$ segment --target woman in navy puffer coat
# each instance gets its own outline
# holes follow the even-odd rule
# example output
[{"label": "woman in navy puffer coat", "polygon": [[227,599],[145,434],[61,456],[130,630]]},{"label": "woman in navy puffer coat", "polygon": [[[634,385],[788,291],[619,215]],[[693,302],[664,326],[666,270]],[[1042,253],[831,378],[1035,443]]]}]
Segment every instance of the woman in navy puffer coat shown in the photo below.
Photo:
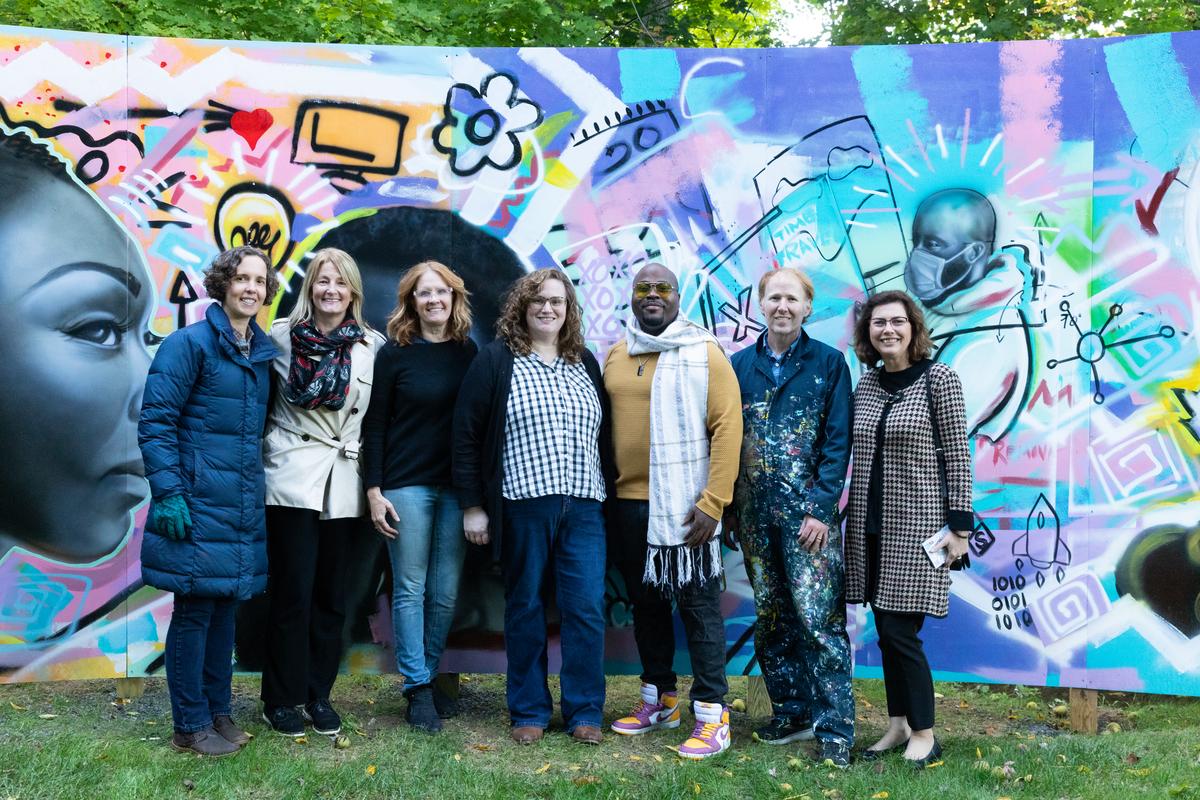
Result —
[{"label": "woman in navy puffer coat", "polygon": [[277,351],[269,337],[254,323],[254,316],[274,294],[279,283],[265,255],[252,247],[238,247],[219,255],[205,276],[205,289],[216,302],[207,309],[206,318],[172,334],[160,345],[147,379],[139,425],[139,442],[153,498],[141,551],[143,580],[149,585],[175,593],[173,615],[167,636],[165,660],[175,731],[171,744],[175,749],[212,756],[230,755],[250,738],[233,724],[230,711],[234,617],[237,603],[266,589],[267,563],[261,442],[270,388],[269,366]]}]

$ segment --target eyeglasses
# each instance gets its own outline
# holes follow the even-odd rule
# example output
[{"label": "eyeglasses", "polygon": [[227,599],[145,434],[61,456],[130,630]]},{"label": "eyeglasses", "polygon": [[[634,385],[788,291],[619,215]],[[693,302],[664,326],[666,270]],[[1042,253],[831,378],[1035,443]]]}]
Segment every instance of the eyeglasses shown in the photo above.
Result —
[{"label": "eyeglasses", "polygon": [[892,319],[877,318],[873,318],[870,322],[871,327],[876,330],[882,331],[889,326],[898,330],[909,325],[909,320],[905,317],[890,318]]},{"label": "eyeglasses", "polygon": [[633,285],[633,294],[636,299],[644,299],[650,295],[651,291],[664,298],[668,297],[675,291],[673,286],[669,283],[665,282],[658,282],[654,283],[646,282],[639,282]]},{"label": "eyeglasses", "polygon": [[442,299],[449,297],[454,293],[450,288],[439,288],[437,289],[429,289],[417,291],[415,295],[418,300],[425,301],[435,298]]},{"label": "eyeglasses", "polygon": [[561,296],[544,297],[540,296],[536,296],[529,301],[529,306],[536,309],[541,309],[548,305],[552,308],[557,309],[563,308],[566,304],[566,298]]}]

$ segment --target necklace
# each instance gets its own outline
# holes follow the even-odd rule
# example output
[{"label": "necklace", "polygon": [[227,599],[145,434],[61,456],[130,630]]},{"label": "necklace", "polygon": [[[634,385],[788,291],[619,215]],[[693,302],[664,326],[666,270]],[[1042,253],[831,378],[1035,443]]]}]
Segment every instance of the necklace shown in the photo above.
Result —
[{"label": "necklace", "polygon": [[637,372],[636,373],[638,377],[643,376],[645,366],[649,356],[647,355],[645,356],[637,356],[638,364]]}]

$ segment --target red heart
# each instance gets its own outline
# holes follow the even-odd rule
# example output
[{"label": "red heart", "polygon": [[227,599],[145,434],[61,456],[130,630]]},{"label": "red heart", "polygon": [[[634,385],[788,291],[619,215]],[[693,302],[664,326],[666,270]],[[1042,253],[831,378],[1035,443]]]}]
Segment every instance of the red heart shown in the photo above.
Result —
[{"label": "red heart", "polygon": [[273,122],[273,115],[265,109],[256,109],[252,111],[238,111],[233,114],[230,121],[231,128],[248,143],[253,151],[262,135],[269,129]]}]

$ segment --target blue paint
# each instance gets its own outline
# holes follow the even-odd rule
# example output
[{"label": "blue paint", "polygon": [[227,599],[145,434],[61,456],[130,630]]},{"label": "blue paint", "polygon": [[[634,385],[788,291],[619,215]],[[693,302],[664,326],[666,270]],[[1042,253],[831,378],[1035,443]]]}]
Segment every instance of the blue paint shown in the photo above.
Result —
[{"label": "blue paint", "polygon": [[914,87],[912,59],[905,49],[896,47],[864,47],[855,51],[852,60],[864,106],[883,144],[889,144],[898,152],[915,151],[915,145],[907,128],[906,120],[911,120],[919,135],[928,135],[933,129],[928,123],[928,102]]},{"label": "blue paint", "polygon": [[684,100],[687,113],[693,117],[708,112],[717,112],[731,124],[738,124],[752,118],[756,114],[753,102],[746,96],[737,94],[734,90],[735,85],[742,81],[744,74],[739,71],[731,73],[712,75],[700,75],[692,77],[687,84]]},{"label": "blue paint", "polygon": [[627,104],[653,100],[668,100],[677,94],[681,80],[680,68],[674,50],[628,49],[618,53],[620,72],[621,98]]},{"label": "blue paint", "polygon": [[1137,138],[1135,154],[1162,170],[1167,171],[1179,165],[1195,131],[1200,125],[1200,113],[1192,96],[1186,75],[1176,56],[1169,33],[1130,39],[1105,47],[1104,52],[1109,75],[1122,107]]}]

